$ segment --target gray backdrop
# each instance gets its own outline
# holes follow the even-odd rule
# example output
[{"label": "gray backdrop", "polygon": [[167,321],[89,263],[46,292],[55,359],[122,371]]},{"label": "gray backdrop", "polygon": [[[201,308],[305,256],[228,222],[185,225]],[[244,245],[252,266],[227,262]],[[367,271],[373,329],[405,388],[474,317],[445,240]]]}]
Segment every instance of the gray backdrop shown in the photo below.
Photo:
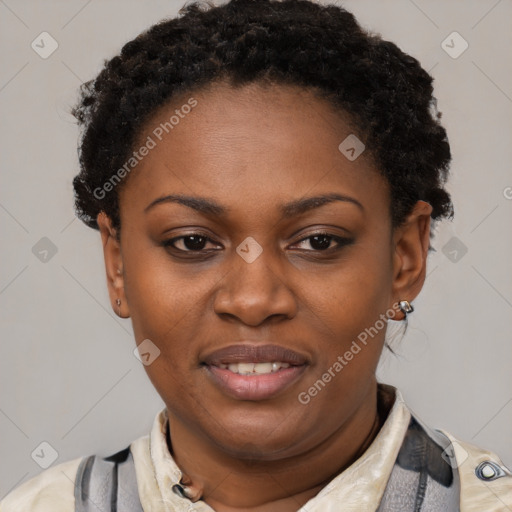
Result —
[{"label": "gray backdrop", "polygon": [[[162,17],[175,15],[182,1],[60,0],[44,1],[0,0],[0,30],[2,63],[0,67],[1,151],[2,180],[0,206],[2,260],[0,282],[2,333],[0,365],[0,411],[1,447],[0,498],[16,485],[42,471],[41,467],[91,453],[106,453],[123,448],[140,435],[146,434],[162,403],[133,354],[134,344],[129,320],[119,320],[109,308],[99,235],[73,218],[71,181],[77,170],[77,128],[69,112],[79,84],[97,74],[104,58],[114,56],[122,44]],[[437,252],[430,256],[427,282],[410,319],[410,328],[398,348],[398,358],[386,353],[379,370],[380,379],[399,386],[412,409],[430,425],[447,430],[465,440],[497,451],[507,465],[512,466],[512,374],[511,370],[512,284],[512,177],[511,172],[512,80],[510,63],[512,4],[510,0],[449,1],[403,0],[376,1],[352,0],[343,3],[364,24],[418,58],[435,78],[436,93],[453,150],[452,178],[449,187],[455,200],[456,218],[440,227],[434,243]]]}]

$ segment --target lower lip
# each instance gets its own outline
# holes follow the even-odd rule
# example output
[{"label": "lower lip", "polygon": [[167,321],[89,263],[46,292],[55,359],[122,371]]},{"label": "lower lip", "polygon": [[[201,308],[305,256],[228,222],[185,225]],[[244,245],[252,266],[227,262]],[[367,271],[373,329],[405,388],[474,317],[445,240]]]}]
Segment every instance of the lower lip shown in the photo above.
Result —
[{"label": "lower lip", "polygon": [[251,375],[242,375],[234,373],[227,369],[223,369],[215,366],[207,366],[209,373],[213,380],[225,393],[233,398],[241,400],[263,400],[272,398],[295,382],[302,374],[307,366],[304,365],[286,368],[282,368],[275,372],[267,374]]}]

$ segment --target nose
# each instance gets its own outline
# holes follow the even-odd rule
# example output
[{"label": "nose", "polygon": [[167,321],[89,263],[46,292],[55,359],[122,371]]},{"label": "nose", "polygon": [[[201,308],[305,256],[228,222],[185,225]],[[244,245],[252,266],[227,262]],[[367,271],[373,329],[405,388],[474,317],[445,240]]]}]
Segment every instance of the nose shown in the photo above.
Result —
[{"label": "nose", "polygon": [[277,261],[272,262],[272,256],[269,251],[263,251],[258,258],[249,263],[237,254],[233,255],[233,265],[220,284],[214,300],[214,310],[218,315],[237,319],[247,325],[255,327],[260,325],[266,321],[275,321],[293,318],[297,311],[297,304],[295,296],[291,288],[287,285],[285,274]]}]

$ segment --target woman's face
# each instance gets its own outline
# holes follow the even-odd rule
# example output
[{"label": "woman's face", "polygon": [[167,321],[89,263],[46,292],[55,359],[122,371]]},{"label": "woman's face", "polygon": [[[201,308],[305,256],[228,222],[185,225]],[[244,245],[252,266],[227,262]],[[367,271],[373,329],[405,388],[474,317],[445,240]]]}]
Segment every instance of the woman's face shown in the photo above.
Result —
[{"label": "woman's face", "polygon": [[[407,265],[421,272],[413,251],[425,253],[418,225],[406,245],[390,224],[390,190],[364,151],[356,160],[347,158],[338,147],[353,132],[328,104],[302,89],[283,86],[268,88],[253,84],[236,90],[219,84],[186,96],[159,111],[140,136],[141,145],[153,146],[137,165],[120,192],[121,240],[119,245],[110,235],[108,218],[100,216],[111,296],[122,298],[122,315],[131,317],[137,344],[149,339],[146,371],[174,420],[229,454],[270,460],[305,452],[358,417],[371,417],[369,410],[375,410],[375,371],[385,337],[384,314],[400,299],[412,300],[421,286],[412,287]],[[244,371],[262,372],[243,376]]]}]

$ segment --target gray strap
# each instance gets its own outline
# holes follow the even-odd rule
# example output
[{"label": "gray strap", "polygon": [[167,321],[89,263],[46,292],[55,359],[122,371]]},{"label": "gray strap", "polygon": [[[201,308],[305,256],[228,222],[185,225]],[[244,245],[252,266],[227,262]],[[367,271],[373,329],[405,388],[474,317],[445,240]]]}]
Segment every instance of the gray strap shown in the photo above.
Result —
[{"label": "gray strap", "polygon": [[84,457],[79,466],[75,482],[75,512],[143,512],[139,498],[133,457],[128,447],[112,456],[107,458],[96,456]]},{"label": "gray strap", "polygon": [[450,444],[449,439],[439,432],[433,431],[422,425],[413,417],[387,484],[385,492],[377,512],[457,512],[459,508],[460,482],[455,460],[448,456]]}]

